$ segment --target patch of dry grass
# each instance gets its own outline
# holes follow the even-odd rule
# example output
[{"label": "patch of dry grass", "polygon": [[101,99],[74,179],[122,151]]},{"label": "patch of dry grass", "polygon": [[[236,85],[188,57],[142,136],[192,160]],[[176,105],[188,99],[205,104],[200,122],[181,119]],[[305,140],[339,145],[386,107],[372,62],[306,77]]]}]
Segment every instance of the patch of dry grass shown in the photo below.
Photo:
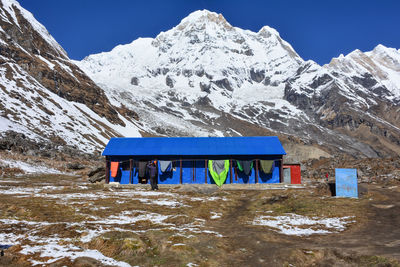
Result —
[{"label": "patch of dry grass", "polygon": [[[239,249],[246,248],[251,249],[255,240],[246,240],[246,235],[258,230],[248,224],[256,215],[271,211],[274,216],[291,213],[307,216],[330,217],[356,216],[358,225],[366,218],[365,211],[369,198],[384,199],[382,195],[375,193],[366,194],[358,200],[333,198],[316,194],[312,189],[251,191],[243,190],[230,191],[218,190],[203,192],[184,192],[177,188],[161,188],[160,195],[145,194],[148,188],[105,188],[101,185],[84,184],[81,177],[74,177],[58,175],[19,177],[17,183],[3,183],[1,185],[25,190],[50,186],[47,190],[36,193],[21,195],[20,193],[0,195],[0,219],[12,219],[39,222],[33,226],[22,223],[12,225],[0,223],[0,232],[6,234],[11,233],[16,235],[28,233],[44,242],[48,238],[58,239],[59,244],[66,246],[72,244],[83,249],[92,249],[100,251],[105,256],[134,265],[147,266],[184,266],[190,262],[206,266],[232,265],[232,261],[246,262],[246,256],[258,251],[243,251]],[[283,259],[289,264],[303,265],[329,263],[331,259],[339,259],[338,256],[322,250],[314,250],[309,255],[301,250],[291,248],[283,251],[283,255],[294,254]],[[39,253],[32,255],[24,255],[18,254],[24,245],[34,246],[39,244],[27,238],[6,251],[19,256],[0,259],[0,265],[19,266],[30,265],[29,259],[44,260]],[[289,244],[291,239],[265,229],[255,234],[258,242],[268,242],[272,244]],[[100,262],[78,259],[71,261],[66,257],[56,263],[69,266],[90,265],[94,266]],[[386,264],[385,258],[371,258],[365,257],[353,261],[367,266],[371,263]],[[151,202],[159,199],[181,203],[177,207],[158,205]],[[137,218],[144,215],[150,215],[140,220],[134,220],[130,223],[124,222],[124,218]],[[219,218],[211,219],[212,214],[221,214]],[[111,218],[121,221],[111,223],[106,222]],[[162,219],[152,221],[152,215]],[[344,262],[354,262],[341,259]]]}]

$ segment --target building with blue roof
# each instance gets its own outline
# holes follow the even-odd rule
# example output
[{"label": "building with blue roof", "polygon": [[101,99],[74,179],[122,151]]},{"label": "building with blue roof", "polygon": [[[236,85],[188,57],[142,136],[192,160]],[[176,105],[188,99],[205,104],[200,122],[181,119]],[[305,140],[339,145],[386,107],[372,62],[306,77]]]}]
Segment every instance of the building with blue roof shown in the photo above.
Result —
[{"label": "building with blue roof", "polygon": [[[130,138],[111,138],[104,150],[102,155],[106,157],[106,182],[118,182],[122,184],[137,184],[146,181],[139,181],[139,162],[150,161],[171,161],[171,167],[167,172],[163,172],[159,163],[158,184],[181,184],[192,183],[201,184],[214,183],[209,171],[207,161],[212,160],[229,160],[229,171],[225,183],[279,183],[283,180],[282,175],[283,157],[286,153],[277,136],[263,136],[261,137],[152,137]],[[240,161],[252,161],[251,173],[247,174],[240,170],[235,162]],[[272,167],[269,173],[262,172],[259,164],[264,161],[272,162]],[[118,162],[118,172],[111,175],[111,164],[115,167]]]}]

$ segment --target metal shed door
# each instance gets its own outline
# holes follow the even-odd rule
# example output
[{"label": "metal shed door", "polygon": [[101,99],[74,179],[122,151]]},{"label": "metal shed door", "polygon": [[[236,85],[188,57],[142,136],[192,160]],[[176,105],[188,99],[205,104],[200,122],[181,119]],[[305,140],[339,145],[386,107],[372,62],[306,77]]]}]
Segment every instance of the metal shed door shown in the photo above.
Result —
[{"label": "metal shed door", "polygon": [[293,165],[295,166],[291,166],[291,183],[294,184],[301,184],[301,169],[299,165]]},{"label": "metal shed door", "polygon": [[289,184],[291,183],[291,168],[285,168],[284,167],[283,172],[284,183]]}]

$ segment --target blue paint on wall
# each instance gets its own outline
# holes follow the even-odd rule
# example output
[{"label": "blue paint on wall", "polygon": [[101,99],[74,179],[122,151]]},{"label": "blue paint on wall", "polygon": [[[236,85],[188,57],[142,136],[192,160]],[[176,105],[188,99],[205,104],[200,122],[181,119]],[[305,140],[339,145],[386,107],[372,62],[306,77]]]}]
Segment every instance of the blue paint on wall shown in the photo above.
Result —
[{"label": "blue paint on wall", "polygon": [[335,169],[336,189],[336,196],[341,197],[350,197],[357,198],[358,196],[357,172],[357,169],[346,169],[337,168]]},{"label": "blue paint on wall", "polygon": [[255,173],[256,173],[254,168],[255,164],[253,164],[253,169],[252,167],[250,175],[246,175],[245,173],[241,171],[237,168],[237,182],[234,176],[233,177],[232,182],[235,183],[241,184],[252,183],[254,184],[255,182]]},{"label": "blue paint on wall", "polygon": [[258,182],[261,183],[279,183],[280,181],[280,174],[279,176],[280,169],[279,162],[275,161],[274,162],[272,168],[272,172],[268,174],[264,173],[260,167],[259,173],[259,177]]},{"label": "blue paint on wall", "polygon": [[[204,184],[206,179],[208,184],[215,184],[215,183],[207,167],[207,179],[205,176],[205,161],[201,160],[191,161],[191,160],[182,161],[182,184]],[[121,184],[139,184],[138,170],[133,163],[133,168],[130,176],[129,177],[130,172],[126,165],[124,168],[121,163],[116,177],[111,177],[111,171],[110,174],[110,182],[117,182]],[[161,172],[160,165],[158,164],[159,171],[158,184],[180,184],[180,161],[178,160],[173,162],[172,171],[166,172],[165,173]],[[258,183],[279,183],[279,162],[275,160],[271,174],[266,174],[259,170],[258,174],[259,176]],[[232,183],[241,184],[254,184],[256,180],[255,177],[255,164],[253,164],[253,168],[249,177],[237,169],[237,182],[235,179],[235,172],[233,167],[229,169],[232,170]],[[122,157],[113,157],[112,161],[126,162],[126,159]],[[230,170],[224,184],[230,184]]]}]

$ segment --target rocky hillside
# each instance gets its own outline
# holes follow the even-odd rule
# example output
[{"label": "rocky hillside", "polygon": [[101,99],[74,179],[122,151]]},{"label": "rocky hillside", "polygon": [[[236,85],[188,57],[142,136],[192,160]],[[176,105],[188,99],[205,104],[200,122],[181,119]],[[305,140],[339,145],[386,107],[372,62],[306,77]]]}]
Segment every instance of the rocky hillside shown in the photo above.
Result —
[{"label": "rocky hillside", "polygon": [[0,0],[0,135],[8,140],[6,136],[14,136],[16,132],[21,133],[27,138],[37,143],[50,143],[54,145],[74,147],[85,152],[90,152],[101,149],[111,136],[139,136],[136,113],[120,105],[112,105],[103,90],[99,87],[69,59],[67,54],[41,24],[34,18],[32,14],[23,8],[15,0]]},{"label": "rocky hillside", "polygon": [[140,38],[127,45],[119,45],[111,51],[89,56],[77,64],[103,89],[113,105],[123,105],[134,109],[145,124],[149,126],[154,134],[177,136],[187,135],[204,136],[214,135],[221,136],[277,134],[281,136],[287,149],[300,155],[327,156],[343,152],[358,157],[394,156],[400,154],[400,120],[399,116],[400,84],[400,51],[379,45],[373,51],[365,53],[358,51],[332,60],[330,64],[321,66],[312,61],[304,61],[289,44],[282,39],[277,31],[267,26],[256,32],[240,29],[229,24],[222,15],[204,10],[194,12],[182,20],[180,24],[168,31],[160,33],[156,38]]}]

